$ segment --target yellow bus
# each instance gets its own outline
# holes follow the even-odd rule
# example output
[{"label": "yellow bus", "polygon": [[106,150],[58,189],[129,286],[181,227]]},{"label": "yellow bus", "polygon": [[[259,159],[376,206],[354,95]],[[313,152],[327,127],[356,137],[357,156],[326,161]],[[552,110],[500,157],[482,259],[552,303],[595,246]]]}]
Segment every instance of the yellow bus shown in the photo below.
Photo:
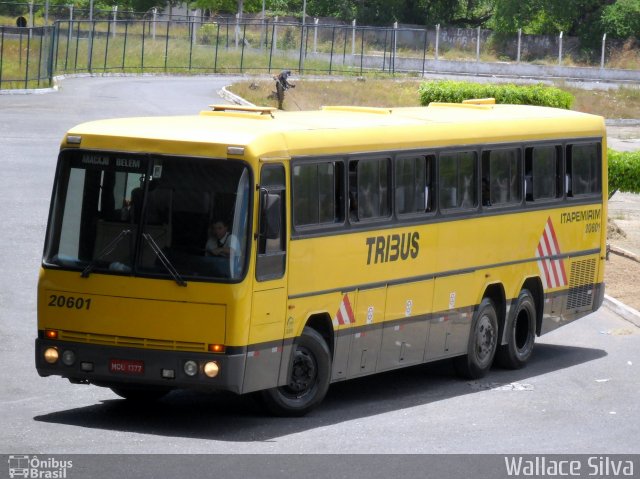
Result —
[{"label": "yellow bus", "polygon": [[423,108],[326,107],[313,112],[280,112],[270,108],[217,106],[192,116],[103,120],[78,125],[64,136],[58,161],[38,289],[38,335],[35,348],[37,373],[105,387],[130,400],[153,400],[174,389],[195,388],[232,391],[239,394],[260,391],[271,413],[300,416],[322,402],[330,383],[450,357],[462,377],[480,378],[496,363],[509,368],[522,368],[532,355],[535,337],[597,310],[603,301],[606,222],[607,172],[605,127],[602,117],[555,109],[477,101],[463,104],[433,104]]}]

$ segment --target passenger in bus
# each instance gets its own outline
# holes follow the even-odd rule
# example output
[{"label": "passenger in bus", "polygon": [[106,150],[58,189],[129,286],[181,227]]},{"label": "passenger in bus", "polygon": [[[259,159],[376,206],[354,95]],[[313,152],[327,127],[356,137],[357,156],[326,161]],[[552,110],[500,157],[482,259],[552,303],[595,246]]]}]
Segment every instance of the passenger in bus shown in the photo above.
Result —
[{"label": "passenger in bus", "polygon": [[483,176],[482,181],[482,205],[485,206],[491,206],[491,200],[490,183],[488,178]]},{"label": "passenger in bus", "polygon": [[240,250],[240,245],[236,237],[229,232],[229,226],[227,220],[217,220],[208,227],[208,239],[205,246],[205,256],[213,256],[230,257],[232,254],[237,255]]}]

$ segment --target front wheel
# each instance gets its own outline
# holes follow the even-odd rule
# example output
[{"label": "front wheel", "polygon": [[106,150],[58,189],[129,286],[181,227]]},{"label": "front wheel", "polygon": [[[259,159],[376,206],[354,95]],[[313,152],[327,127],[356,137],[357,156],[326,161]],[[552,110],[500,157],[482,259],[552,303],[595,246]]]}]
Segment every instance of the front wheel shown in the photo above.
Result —
[{"label": "front wheel", "polygon": [[523,289],[520,294],[514,307],[515,311],[511,316],[505,327],[505,332],[507,340],[507,344],[500,346],[496,358],[500,366],[510,369],[518,369],[524,366],[532,354],[535,341],[536,315],[535,303],[532,295],[527,289]]},{"label": "front wheel", "polygon": [[462,377],[469,379],[478,379],[485,376],[491,367],[497,347],[498,339],[498,323],[496,309],[490,298],[484,298],[473,318],[468,345],[467,355],[454,358],[454,366],[458,374]]},{"label": "front wheel", "polygon": [[287,385],[262,391],[262,397],[269,411],[277,416],[300,416],[304,415],[320,403],[327,393],[330,381],[331,357],[329,349],[323,337],[316,330],[309,328],[304,328],[303,332],[294,345],[293,357],[291,362],[288,381]]}]

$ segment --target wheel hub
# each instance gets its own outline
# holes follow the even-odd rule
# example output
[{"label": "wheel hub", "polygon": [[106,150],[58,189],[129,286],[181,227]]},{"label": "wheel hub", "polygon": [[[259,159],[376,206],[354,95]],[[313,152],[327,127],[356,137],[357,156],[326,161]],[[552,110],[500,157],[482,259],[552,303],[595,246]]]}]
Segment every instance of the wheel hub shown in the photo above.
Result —
[{"label": "wheel hub", "polygon": [[476,347],[478,359],[482,362],[486,362],[490,357],[494,349],[495,331],[491,320],[486,316],[482,316],[479,321],[477,333]]},{"label": "wheel hub", "polygon": [[317,368],[315,362],[309,352],[304,348],[298,348],[295,352],[292,367],[292,371],[289,383],[289,387],[291,391],[297,394],[304,392],[312,386],[315,380],[317,372]]}]

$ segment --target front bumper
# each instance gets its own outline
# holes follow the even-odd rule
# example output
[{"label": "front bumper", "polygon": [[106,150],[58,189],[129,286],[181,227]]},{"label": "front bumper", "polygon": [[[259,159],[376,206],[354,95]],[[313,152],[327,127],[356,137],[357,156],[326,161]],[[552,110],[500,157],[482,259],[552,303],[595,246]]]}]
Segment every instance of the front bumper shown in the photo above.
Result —
[{"label": "front bumper", "polygon": [[[79,343],[38,338],[35,344],[35,361],[38,374],[43,377],[55,375],[67,378],[72,382],[89,383],[107,387],[127,385],[175,388],[225,390],[241,393],[246,354],[218,354],[181,351],[154,350]],[[143,365],[142,371],[132,373],[112,372],[109,365],[112,360],[128,361]],[[219,368],[219,374],[213,379],[203,374],[203,365],[209,361],[215,361]],[[44,351],[51,347],[57,348],[60,357],[56,363],[50,364],[44,360]],[[187,375],[184,371],[184,364],[188,361],[194,361],[200,366],[197,375],[193,377]],[[73,351],[76,361],[69,367],[62,362],[63,351]],[[162,376],[162,370],[174,370],[174,378],[167,378]],[[81,363],[92,364],[92,371],[82,370]]]}]

